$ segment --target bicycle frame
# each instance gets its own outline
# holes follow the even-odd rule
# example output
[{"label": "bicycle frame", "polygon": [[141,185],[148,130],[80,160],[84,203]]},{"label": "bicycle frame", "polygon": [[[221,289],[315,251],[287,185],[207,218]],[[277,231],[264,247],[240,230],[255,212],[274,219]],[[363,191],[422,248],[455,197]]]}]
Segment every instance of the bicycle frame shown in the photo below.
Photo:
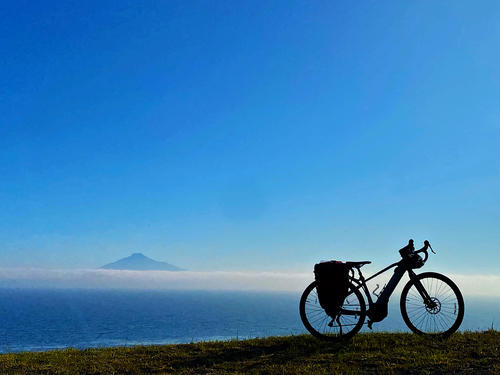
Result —
[{"label": "bicycle frame", "polygon": [[[416,287],[426,304],[432,306],[433,302],[425,289],[418,279],[416,279],[416,275],[411,268],[407,265],[405,261],[401,260],[388,266],[366,279],[364,277],[359,267],[355,267],[360,277],[356,278],[352,269],[351,282],[357,285],[355,289],[356,290],[362,289],[368,301],[369,308],[366,315],[370,318],[368,325],[370,329],[372,323],[381,321],[387,316],[388,310],[388,302],[390,297],[406,272],[408,272],[409,278],[414,281]],[[381,292],[375,302],[373,300],[366,284],[369,281],[386,272],[386,271],[396,267],[393,275]]]}]

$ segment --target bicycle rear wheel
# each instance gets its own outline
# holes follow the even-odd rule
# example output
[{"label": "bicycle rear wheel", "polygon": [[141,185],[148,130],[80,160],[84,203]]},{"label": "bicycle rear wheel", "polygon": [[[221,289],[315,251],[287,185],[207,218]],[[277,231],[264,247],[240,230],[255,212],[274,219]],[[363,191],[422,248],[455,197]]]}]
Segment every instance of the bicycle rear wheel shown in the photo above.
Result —
[{"label": "bicycle rear wheel", "polygon": [[305,290],[302,295],[299,306],[301,320],[308,331],[316,337],[332,341],[351,338],[354,335],[362,328],[366,315],[366,305],[364,299],[359,290],[351,284],[349,288],[350,293],[345,299],[338,316],[334,318],[326,314],[325,310],[320,306],[316,286],[315,280]]},{"label": "bicycle rear wheel", "polygon": [[[461,293],[458,287],[447,277],[438,273],[430,272],[417,275],[415,279],[409,281],[405,286],[401,294],[400,307],[403,319],[408,327],[414,332],[418,334],[424,334],[435,335],[445,337],[450,335],[457,330],[462,322],[464,315],[464,301]],[[426,303],[419,290],[423,286],[431,300]]]}]

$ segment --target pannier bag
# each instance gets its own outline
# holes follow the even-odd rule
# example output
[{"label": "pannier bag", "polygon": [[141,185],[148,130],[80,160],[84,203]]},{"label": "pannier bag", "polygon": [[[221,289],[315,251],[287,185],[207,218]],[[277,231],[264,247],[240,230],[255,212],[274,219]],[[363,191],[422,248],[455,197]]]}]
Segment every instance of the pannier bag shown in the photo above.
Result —
[{"label": "pannier bag", "polygon": [[317,285],[316,287],[319,301],[321,306],[330,317],[335,318],[339,313],[343,303],[349,292],[349,267],[343,262],[333,260],[319,263],[314,266],[314,272]]}]

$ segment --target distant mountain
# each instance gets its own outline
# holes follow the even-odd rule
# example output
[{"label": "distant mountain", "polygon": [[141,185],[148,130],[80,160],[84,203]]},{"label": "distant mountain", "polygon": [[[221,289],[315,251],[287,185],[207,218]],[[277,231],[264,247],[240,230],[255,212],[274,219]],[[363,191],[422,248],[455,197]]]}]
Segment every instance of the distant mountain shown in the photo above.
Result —
[{"label": "distant mountain", "polygon": [[119,260],[115,262],[102,266],[101,269],[129,270],[156,270],[179,271],[183,271],[183,269],[165,262],[156,261],[146,256],[141,253],[135,253],[130,256]]}]

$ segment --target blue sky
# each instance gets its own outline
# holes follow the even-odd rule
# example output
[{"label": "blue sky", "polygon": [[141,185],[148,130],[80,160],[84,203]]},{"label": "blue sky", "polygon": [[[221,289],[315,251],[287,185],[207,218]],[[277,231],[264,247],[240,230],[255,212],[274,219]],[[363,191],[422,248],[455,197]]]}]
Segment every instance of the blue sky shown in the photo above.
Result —
[{"label": "blue sky", "polygon": [[138,251],[192,270],[309,270],[318,259],[372,260],[381,267],[397,258],[396,251],[411,237],[419,243],[428,238],[438,251],[430,266],[438,270],[466,273],[497,273],[499,264],[500,180],[500,94],[499,3],[495,1],[324,2],[288,1],[266,2],[203,1],[109,2],[45,2],[14,1],[2,5],[0,77],[0,264],[4,267],[96,267]]}]

